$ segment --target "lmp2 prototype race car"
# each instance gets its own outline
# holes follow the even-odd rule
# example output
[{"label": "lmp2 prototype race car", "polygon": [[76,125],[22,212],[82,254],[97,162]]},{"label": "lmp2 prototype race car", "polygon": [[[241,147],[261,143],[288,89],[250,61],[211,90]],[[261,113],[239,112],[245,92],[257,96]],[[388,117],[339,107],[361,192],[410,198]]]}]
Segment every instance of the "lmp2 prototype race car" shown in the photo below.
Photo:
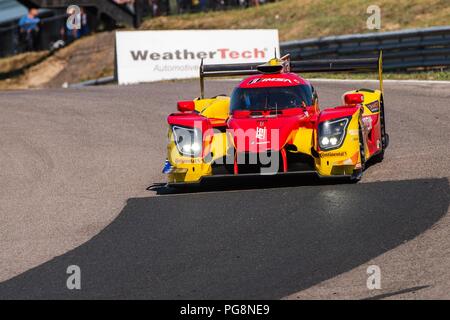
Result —
[{"label": "lmp2 prototype race car", "polygon": [[[202,60],[200,68],[201,97],[190,101],[178,101],[178,112],[169,115],[167,120],[169,125],[168,135],[167,156],[163,171],[168,177],[168,186],[174,186],[199,183],[205,178],[229,175],[263,174],[312,173],[322,177],[337,177],[355,181],[360,180],[367,160],[378,162],[382,160],[389,141],[385,123],[382,74],[382,54],[378,58],[327,60],[291,61],[288,55],[280,59],[275,58],[266,63],[215,65],[204,65]],[[380,82],[380,90],[362,89],[344,92],[342,106],[320,110],[317,93],[310,83],[296,73],[314,72],[367,70],[378,69]],[[204,78],[251,75],[239,83],[230,96],[204,97]]]}]

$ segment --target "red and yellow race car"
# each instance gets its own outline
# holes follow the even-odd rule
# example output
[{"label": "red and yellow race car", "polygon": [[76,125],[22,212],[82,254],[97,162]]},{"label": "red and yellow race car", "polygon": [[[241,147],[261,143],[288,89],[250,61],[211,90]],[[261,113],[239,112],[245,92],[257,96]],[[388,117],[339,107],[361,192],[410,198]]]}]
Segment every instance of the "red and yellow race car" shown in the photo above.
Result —
[{"label": "red and yellow race car", "polygon": [[[369,159],[377,161],[382,160],[389,141],[385,122],[382,75],[382,54],[377,58],[332,60],[290,61],[289,55],[279,59],[275,58],[266,63],[218,65],[200,65],[201,98],[178,102],[178,112],[170,115],[167,120],[169,126],[168,135],[167,156],[163,171],[168,177],[168,185],[182,185],[202,182],[204,178],[228,175],[261,174],[266,175],[294,173],[313,173],[323,177],[340,177],[356,181],[360,180],[366,163]],[[310,83],[297,73],[314,72],[367,70],[378,69],[380,80],[380,88],[376,90],[362,89],[345,92],[343,96],[343,105],[320,110],[317,93]],[[241,81],[230,96],[204,97],[204,77],[250,76]]]}]

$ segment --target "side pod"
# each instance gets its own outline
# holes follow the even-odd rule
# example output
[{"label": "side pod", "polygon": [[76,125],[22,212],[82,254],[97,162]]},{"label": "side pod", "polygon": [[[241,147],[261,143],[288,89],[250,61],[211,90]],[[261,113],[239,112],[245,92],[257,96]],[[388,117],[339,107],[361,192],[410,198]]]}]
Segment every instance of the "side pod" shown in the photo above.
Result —
[{"label": "side pod", "polygon": [[342,106],[324,110],[320,114],[317,122],[315,148],[316,152],[315,163],[317,172],[322,176],[352,176],[357,170],[361,169],[360,131],[361,123],[361,105],[355,105],[353,106]]}]

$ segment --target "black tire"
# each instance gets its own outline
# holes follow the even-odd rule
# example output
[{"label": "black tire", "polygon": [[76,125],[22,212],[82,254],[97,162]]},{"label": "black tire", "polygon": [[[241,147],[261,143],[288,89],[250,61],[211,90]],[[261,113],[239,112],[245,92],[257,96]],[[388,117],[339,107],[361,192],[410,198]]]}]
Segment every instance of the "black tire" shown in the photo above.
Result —
[{"label": "black tire", "polygon": [[379,153],[373,156],[373,161],[377,163],[382,162],[384,158],[384,155],[385,151],[389,144],[389,136],[386,132],[386,125],[384,109],[384,104],[382,100],[381,99],[380,117],[381,135],[381,139],[382,149]]}]

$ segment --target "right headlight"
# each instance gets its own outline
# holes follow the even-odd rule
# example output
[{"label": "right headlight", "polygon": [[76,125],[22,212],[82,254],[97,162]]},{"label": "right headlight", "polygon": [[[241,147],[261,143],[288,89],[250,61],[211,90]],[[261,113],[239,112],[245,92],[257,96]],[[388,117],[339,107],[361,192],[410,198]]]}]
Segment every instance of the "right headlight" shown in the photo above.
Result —
[{"label": "right headlight", "polygon": [[339,148],[342,144],[346,135],[346,131],[350,118],[342,118],[340,119],[325,121],[319,124],[318,129],[319,145],[322,150],[329,150]]},{"label": "right headlight", "polygon": [[188,128],[176,126],[173,126],[172,130],[175,143],[178,150],[182,155],[196,157],[200,156],[202,151],[202,135],[200,129],[194,128]]}]

